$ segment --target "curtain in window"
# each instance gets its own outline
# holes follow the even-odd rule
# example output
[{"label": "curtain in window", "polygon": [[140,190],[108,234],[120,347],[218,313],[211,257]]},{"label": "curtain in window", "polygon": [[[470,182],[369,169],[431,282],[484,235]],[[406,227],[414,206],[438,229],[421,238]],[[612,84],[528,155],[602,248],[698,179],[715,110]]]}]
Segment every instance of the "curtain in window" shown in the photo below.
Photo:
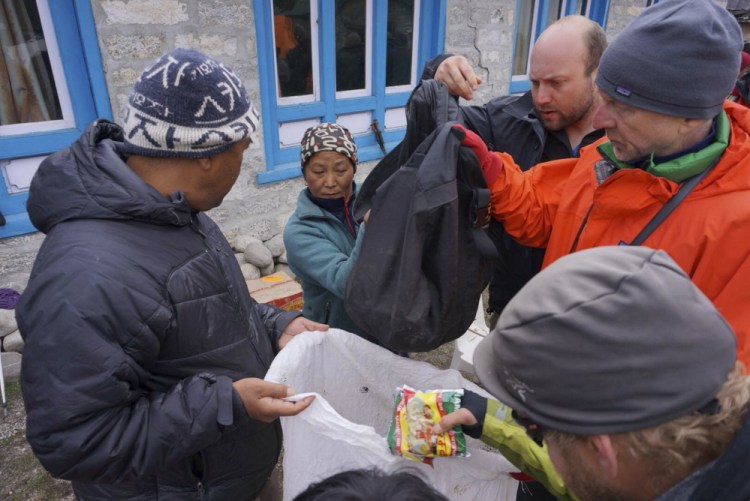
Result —
[{"label": "curtain in window", "polygon": [[0,125],[36,122],[60,119],[62,116],[47,53],[46,45],[35,0],[0,0],[0,83]]}]

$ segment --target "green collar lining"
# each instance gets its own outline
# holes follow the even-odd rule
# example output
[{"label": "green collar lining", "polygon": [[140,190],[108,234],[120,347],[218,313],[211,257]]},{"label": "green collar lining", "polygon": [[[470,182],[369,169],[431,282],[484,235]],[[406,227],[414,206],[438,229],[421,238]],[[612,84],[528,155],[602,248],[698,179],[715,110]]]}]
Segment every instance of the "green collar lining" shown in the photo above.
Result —
[{"label": "green collar lining", "polygon": [[[701,150],[687,154],[672,160],[659,164],[654,164],[652,154],[646,171],[656,176],[665,178],[678,183],[699,173],[709,167],[716,158],[722,154],[728,145],[729,137],[729,121],[726,113],[723,109],[716,119],[716,137],[714,142]],[[607,141],[598,147],[599,152],[619,169],[633,169],[638,167],[616,160],[611,142]]]}]

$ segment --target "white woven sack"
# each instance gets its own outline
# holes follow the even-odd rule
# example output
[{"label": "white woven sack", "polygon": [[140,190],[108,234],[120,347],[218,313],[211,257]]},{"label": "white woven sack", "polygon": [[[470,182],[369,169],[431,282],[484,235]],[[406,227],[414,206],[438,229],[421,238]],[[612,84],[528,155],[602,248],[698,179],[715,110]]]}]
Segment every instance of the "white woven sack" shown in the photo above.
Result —
[{"label": "white woven sack", "polygon": [[471,457],[436,458],[432,467],[393,456],[388,449],[386,437],[393,410],[395,389],[405,384],[419,390],[466,388],[486,396],[485,391],[464,378],[456,370],[440,370],[429,364],[401,357],[345,331],[332,329],[326,333],[305,333],[298,336],[283,349],[274,361],[266,376],[266,380],[288,384],[300,392],[314,392],[319,395],[310,407],[297,416],[281,419],[284,433],[283,486],[284,500],[291,500],[311,483],[342,471],[359,468],[378,467],[387,471],[404,468],[418,469],[427,481],[451,500],[515,500],[518,482],[507,474],[518,470],[495,450],[467,436],[467,446]]}]

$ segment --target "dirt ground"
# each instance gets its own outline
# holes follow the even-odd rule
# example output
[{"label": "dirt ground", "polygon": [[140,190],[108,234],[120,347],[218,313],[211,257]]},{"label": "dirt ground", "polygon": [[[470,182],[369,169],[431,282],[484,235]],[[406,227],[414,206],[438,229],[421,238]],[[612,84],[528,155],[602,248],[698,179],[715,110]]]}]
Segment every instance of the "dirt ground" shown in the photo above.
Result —
[{"label": "dirt ground", "polygon": [[25,438],[25,422],[26,418],[18,382],[6,382],[7,404],[6,409],[0,409],[0,499],[7,501],[48,501],[59,500],[72,501],[74,497],[69,482],[53,479],[39,463],[34,456]]},{"label": "dirt ground", "polygon": [[[6,382],[6,389],[8,404],[6,409],[0,408],[0,501],[53,501],[57,500],[72,501],[74,497],[69,482],[52,478],[36,460],[25,438],[25,417],[19,382]],[[431,363],[440,368],[449,368],[453,352],[453,343],[448,343],[430,352],[413,354],[412,358]],[[465,377],[477,382],[473,375],[464,374]]]}]

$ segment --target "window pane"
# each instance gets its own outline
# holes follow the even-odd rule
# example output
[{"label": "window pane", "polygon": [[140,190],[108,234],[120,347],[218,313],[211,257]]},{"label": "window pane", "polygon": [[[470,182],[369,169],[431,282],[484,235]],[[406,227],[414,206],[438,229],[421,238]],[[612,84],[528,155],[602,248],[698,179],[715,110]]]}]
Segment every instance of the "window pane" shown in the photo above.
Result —
[{"label": "window pane", "polygon": [[410,85],[411,81],[412,55],[414,24],[414,0],[388,0],[387,42],[386,73],[386,86]]},{"label": "window pane", "polygon": [[50,63],[39,13],[35,1],[7,0],[0,3],[0,68],[0,125],[16,124],[57,120],[63,118],[56,87]]},{"label": "window pane", "polygon": [[536,8],[536,0],[529,0],[520,2],[518,14],[518,22],[515,43],[515,48],[512,75],[525,75],[527,71],[527,63],[529,55],[530,41],[532,30],[533,14]]},{"label": "window pane", "polygon": [[367,35],[366,24],[366,0],[336,0],[335,13],[336,47],[336,91],[345,91],[365,88],[366,39]]},{"label": "window pane", "polygon": [[561,17],[562,0],[550,0],[548,3],[547,19],[544,28],[549,26]]},{"label": "window pane", "polygon": [[310,5],[308,1],[290,0],[274,0],[274,26],[278,87],[280,97],[308,95],[313,93],[312,54],[311,38]]},{"label": "window pane", "polygon": [[572,12],[575,14],[586,15],[587,13],[588,1],[586,0],[576,0],[574,9]]}]

